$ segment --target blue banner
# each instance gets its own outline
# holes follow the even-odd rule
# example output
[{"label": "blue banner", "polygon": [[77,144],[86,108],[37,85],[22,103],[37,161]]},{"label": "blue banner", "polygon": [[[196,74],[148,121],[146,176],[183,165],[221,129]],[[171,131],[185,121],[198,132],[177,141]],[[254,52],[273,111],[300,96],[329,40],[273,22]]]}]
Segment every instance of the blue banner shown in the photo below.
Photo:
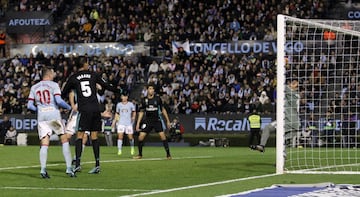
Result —
[{"label": "blue banner", "polygon": [[[220,133],[218,132],[234,133],[249,132],[250,128],[247,116],[235,114],[230,115],[208,114],[204,115],[194,114],[177,114],[179,115],[170,114],[170,119],[174,118],[175,116],[179,118],[180,121],[184,127],[186,133],[209,133],[213,132]],[[28,115],[14,114],[8,114],[9,117],[12,124],[18,132],[37,132],[37,118],[35,114]],[[261,128],[265,127],[268,124],[275,120],[276,113],[271,115],[261,116]],[[325,126],[327,122],[324,118],[316,121],[315,127],[320,131],[324,130],[324,126]],[[334,130],[339,131],[341,130],[342,124],[341,120],[335,120],[331,122],[333,123]],[[359,130],[360,128],[360,120],[355,120],[356,124],[356,129]],[[67,117],[64,117],[64,122],[66,122]],[[3,122],[1,117],[0,122]]]}]

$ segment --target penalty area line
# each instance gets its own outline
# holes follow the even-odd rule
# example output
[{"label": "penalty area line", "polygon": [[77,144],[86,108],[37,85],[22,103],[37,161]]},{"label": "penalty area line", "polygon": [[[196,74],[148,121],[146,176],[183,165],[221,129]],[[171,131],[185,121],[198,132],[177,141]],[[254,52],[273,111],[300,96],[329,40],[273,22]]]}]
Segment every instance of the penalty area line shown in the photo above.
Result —
[{"label": "penalty area line", "polygon": [[191,189],[203,187],[207,187],[217,185],[225,184],[230,183],[243,181],[255,179],[270,177],[278,175],[278,174],[274,173],[276,174],[269,174],[257,176],[248,177],[242,178],[234,179],[223,181],[208,183],[196,185],[186,186],[185,187],[173,188],[164,190],[160,190],[147,192],[130,195],[119,196],[122,197],[130,197],[141,196],[157,194],[178,191]]}]

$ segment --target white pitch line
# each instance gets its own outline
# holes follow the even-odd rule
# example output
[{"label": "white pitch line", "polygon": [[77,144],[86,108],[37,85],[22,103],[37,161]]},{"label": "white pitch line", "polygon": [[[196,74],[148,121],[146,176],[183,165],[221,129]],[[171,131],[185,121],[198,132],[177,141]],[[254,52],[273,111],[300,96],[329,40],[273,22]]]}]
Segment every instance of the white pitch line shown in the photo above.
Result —
[{"label": "white pitch line", "polygon": [[34,187],[8,187],[4,186],[6,187],[0,187],[0,189],[17,190],[54,190],[71,191],[100,191],[117,192],[131,192],[138,191],[142,192],[147,191],[158,191],[156,190],[135,189],[116,189],[98,188],[52,188]]},{"label": "white pitch line", "polygon": [[[160,190],[156,190],[134,189],[116,189],[94,188],[52,188],[30,187],[17,187],[3,186],[5,187],[0,187],[0,189],[17,190],[52,190],[73,191],[101,191],[128,192],[151,192],[162,191]],[[106,160],[100,162],[106,163],[127,162],[132,162],[151,161],[155,161],[166,160],[166,158],[146,158],[138,160],[133,159],[117,160]],[[23,169],[40,167],[40,165],[33,165],[31,166],[22,166],[8,167],[0,168],[0,171],[18,169]],[[172,158],[173,160],[190,159],[201,159],[212,158],[212,156],[196,156],[192,157],[178,157]],[[46,166],[56,166],[61,165],[63,164],[49,164]],[[93,163],[94,162],[83,162],[83,164],[88,163],[86,164]]]},{"label": "white pitch line", "polygon": [[242,181],[250,180],[254,179],[270,177],[278,175],[279,174],[266,174],[268,175],[263,175],[250,177],[235,179],[228,180],[224,181],[215,182],[203,184],[188,186],[184,187],[174,188],[163,190],[154,191],[142,193],[137,194],[120,196],[121,197],[129,197],[142,196],[155,194],[171,192],[176,191],[191,189],[211,186],[224,184]]},{"label": "white pitch line", "polygon": [[[109,163],[126,162],[134,162],[149,161],[153,161],[168,160],[165,158],[144,158],[142,159],[131,159],[113,160],[105,160],[100,162],[103,163]],[[39,165],[34,165],[30,166],[20,166],[6,167],[0,168],[0,171],[8,170],[21,169],[36,168],[41,166]],[[212,158],[212,156],[195,156],[191,157],[175,157],[171,158],[174,160],[191,159],[203,159]],[[58,163],[54,164],[47,164],[47,166],[56,166],[63,165],[63,163]],[[90,161],[86,162],[82,162],[82,164],[90,164],[94,163],[93,161]]]}]

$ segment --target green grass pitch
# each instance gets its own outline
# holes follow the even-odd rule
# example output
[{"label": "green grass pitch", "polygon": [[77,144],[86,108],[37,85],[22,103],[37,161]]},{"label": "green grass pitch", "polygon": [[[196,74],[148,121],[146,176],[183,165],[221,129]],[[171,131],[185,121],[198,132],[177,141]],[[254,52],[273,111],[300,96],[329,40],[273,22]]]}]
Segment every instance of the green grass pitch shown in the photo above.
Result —
[{"label": "green grass pitch", "polygon": [[[76,178],[70,178],[65,173],[65,165],[60,146],[50,146],[49,149],[47,170],[52,179],[41,179],[39,173],[39,146],[2,146],[0,150],[0,196],[34,196],[38,197],[75,196],[79,197],[136,196],[215,196],[240,192],[270,186],[274,184],[304,184],[328,182],[339,184],[359,184],[360,180],[356,179],[357,175],[309,175],[295,174],[275,175],[275,148],[267,148],[264,154],[241,147],[216,148],[212,147],[171,147],[172,160],[165,160],[165,150],[161,147],[153,147],[145,146],[143,152],[144,156],[142,160],[133,160],[128,146],[124,147],[122,156],[117,156],[117,147],[101,147],[101,174],[86,174],[94,165],[92,147],[86,147],[82,161],[82,172],[78,173]],[[74,146],[71,151],[74,152]]]}]

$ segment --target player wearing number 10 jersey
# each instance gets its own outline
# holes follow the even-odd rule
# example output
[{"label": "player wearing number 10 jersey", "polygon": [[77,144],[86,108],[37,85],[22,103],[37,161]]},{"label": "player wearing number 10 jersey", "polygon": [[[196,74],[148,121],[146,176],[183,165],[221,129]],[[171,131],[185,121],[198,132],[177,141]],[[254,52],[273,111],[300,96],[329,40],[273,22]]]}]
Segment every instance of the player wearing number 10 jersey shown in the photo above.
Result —
[{"label": "player wearing number 10 jersey", "polygon": [[95,160],[95,167],[88,173],[94,174],[100,172],[100,166],[99,155],[100,149],[97,135],[99,131],[101,131],[102,122],[101,121],[101,108],[99,102],[97,98],[97,89],[96,84],[100,85],[104,88],[114,92],[120,93],[120,91],[102,79],[99,73],[94,72],[88,70],[89,66],[87,61],[85,57],[80,57],[78,62],[79,70],[74,75],[70,76],[63,89],[63,96],[67,98],[67,94],[72,90],[74,90],[77,104],[78,104],[78,107],[72,110],[79,112],[78,117],[78,126],[77,139],[75,145],[76,158],[76,162],[74,172],[81,170],[80,161],[82,149],[82,140],[85,131],[91,131],[91,137],[93,149]]},{"label": "player wearing number 10 jersey", "polygon": [[69,138],[65,135],[65,131],[61,116],[59,109],[59,106],[69,110],[72,108],[61,98],[61,93],[59,85],[56,82],[52,81],[55,76],[55,71],[51,68],[44,67],[42,71],[43,80],[37,83],[32,86],[29,94],[27,108],[37,112],[38,128],[38,132],[41,145],[40,150],[40,159],[41,169],[40,174],[42,178],[50,178],[50,177],[46,170],[46,166],[48,151],[48,147],[50,143],[50,136],[53,131],[60,136],[62,144],[63,152],[67,167],[66,172],[69,176],[74,177],[75,175],[72,170],[71,165],[71,154],[68,139]]}]

